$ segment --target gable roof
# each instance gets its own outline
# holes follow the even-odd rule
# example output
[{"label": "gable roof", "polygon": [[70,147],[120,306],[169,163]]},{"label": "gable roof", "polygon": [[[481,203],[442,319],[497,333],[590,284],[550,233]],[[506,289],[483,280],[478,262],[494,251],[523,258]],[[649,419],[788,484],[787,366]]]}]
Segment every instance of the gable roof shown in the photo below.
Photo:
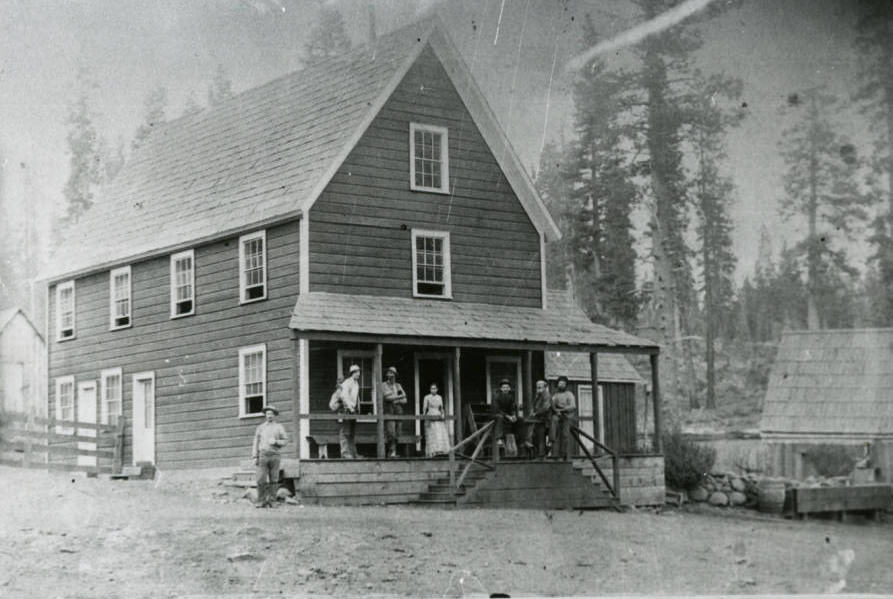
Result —
[{"label": "gable roof", "polygon": [[[572,381],[591,382],[591,373],[588,353],[547,351],[545,355],[545,378],[551,380],[563,375]],[[644,380],[625,356],[620,354],[604,353],[598,353],[598,380],[602,382],[642,384]]]},{"label": "gable roof", "polygon": [[22,309],[16,307],[0,310],[0,335],[6,327],[13,319],[16,315],[21,314],[25,321],[34,330],[36,335],[42,339],[43,336],[27,315]]},{"label": "gable roof", "polygon": [[112,182],[104,188],[96,202],[67,233],[42,277],[52,281],[171,251],[306,214],[424,48],[431,47],[446,70],[535,227],[549,240],[561,235],[457,50],[435,16],[378,38],[374,44],[363,46],[237,95],[216,106],[162,125],[149,137]]},{"label": "gable roof", "polygon": [[794,331],[783,335],[771,372],[760,427],[761,431],[767,433],[822,434],[893,434],[893,329],[862,329],[856,330]]},{"label": "gable roof", "polygon": [[300,295],[291,317],[290,328],[308,333],[349,334],[362,336],[420,338],[447,341],[471,340],[502,343],[518,347],[551,345],[592,346],[621,349],[657,350],[655,343],[592,322],[565,292],[549,291],[548,309],[426,299],[312,292]]}]

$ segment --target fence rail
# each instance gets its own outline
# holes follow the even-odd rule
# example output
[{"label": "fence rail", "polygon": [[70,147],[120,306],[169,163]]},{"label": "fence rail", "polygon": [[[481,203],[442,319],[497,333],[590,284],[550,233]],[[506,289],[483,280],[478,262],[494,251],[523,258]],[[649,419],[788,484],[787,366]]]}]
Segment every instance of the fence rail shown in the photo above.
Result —
[{"label": "fence rail", "polygon": [[115,425],[69,420],[65,420],[22,413],[0,411],[0,464],[10,466],[56,470],[116,473],[121,471],[123,463],[124,436],[125,422],[122,416]]}]

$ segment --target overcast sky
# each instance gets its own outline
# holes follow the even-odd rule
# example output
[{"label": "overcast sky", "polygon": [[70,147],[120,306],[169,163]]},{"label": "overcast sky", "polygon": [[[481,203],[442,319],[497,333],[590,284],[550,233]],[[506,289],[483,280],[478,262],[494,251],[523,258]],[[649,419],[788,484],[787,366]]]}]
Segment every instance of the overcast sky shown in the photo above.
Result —
[{"label": "overcast sky", "polygon": [[[300,67],[305,38],[312,24],[315,2],[306,0],[4,0],[0,5],[0,136],[7,196],[21,201],[22,217],[42,220],[59,201],[68,170],[65,139],[67,106],[76,93],[75,78],[79,66],[86,66],[100,87],[96,93],[100,132],[113,143],[119,136],[128,141],[141,119],[143,99],[155,85],[167,86],[170,101],[169,116],[178,116],[189,94],[204,104],[208,82],[218,63],[226,67],[238,92]],[[761,224],[768,227],[778,248],[789,228],[775,216],[783,169],[776,148],[780,133],[793,117],[782,113],[789,93],[823,83],[843,98],[852,91],[856,66],[852,46],[852,15],[836,0],[745,0],[711,24],[697,62],[704,70],[741,77],[749,114],[743,126],[730,137],[728,169],[738,186],[735,243],[743,272],[751,269]],[[606,37],[635,25],[634,13],[619,0],[499,0],[455,0],[445,1],[375,0],[377,31],[384,33],[412,21],[435,5],[526,166],[536,165],[544,139],[556,140],[567,133],[573,113],[569,93],[572,76],[562,65],[579,50],[580,21],[590,11]],[[331,3],[342,9],[353,43],[364,43],[368,32],[368,0],[337,0]],[[868,128],[853,112],[843,112],[840,121],[844,130],[859,141]],[[626,61],[622,52],[608,61]],[[26,199],[26,185],[35,190]]]}]

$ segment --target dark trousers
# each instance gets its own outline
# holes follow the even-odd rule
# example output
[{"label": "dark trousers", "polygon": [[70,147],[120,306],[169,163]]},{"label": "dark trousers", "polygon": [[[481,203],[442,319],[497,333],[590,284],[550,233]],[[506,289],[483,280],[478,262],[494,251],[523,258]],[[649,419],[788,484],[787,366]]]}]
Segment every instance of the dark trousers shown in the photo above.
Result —
[{"label": "dark trousers", "polygon": [[339,438],[341,458],[357,458],[358,456],[355,444],[355,440],[356,420],[340,420]]},{"label": "dark trousers", "polygon": [[259,456],[256,467],[256,478],[258,498],[258,504],[270,506],[275,499],[275,495],[278,489],[279,474],[280,468],[280,455],[277,454],[273,455]]},{"label": "dark trousers", "polygon": [[544,457],[546,454],[546,436],[549,428],[543,418],[533,423],[533,441],[537,457]]},{"label": "dark trousers", "polygon": [[514,435],[517,443],[520,444],[530,442],[532,433],[531,427],[523,418],[519,417],[513,422],[509,421],[503,414],[497,414],[494,418],[494,432],[496,440],[504,440],[506,429]]},{"label": "dark trousers", "polygon": [[[388,455],[396,454],[397,450],[398,439],[402,432],[402,422],[394,420],[385,420],[385,438]],[[385,415],[403,415],[403,405],[391,401],[385,401],[383,405]]]},{"label": "dark trousers", "polygon": [[551,422],[549,436],[552,443],[552,455],[567,458],[571,450],[571,443],[570,426],[574,420],[572,415],[558,414],[551,415]]}]

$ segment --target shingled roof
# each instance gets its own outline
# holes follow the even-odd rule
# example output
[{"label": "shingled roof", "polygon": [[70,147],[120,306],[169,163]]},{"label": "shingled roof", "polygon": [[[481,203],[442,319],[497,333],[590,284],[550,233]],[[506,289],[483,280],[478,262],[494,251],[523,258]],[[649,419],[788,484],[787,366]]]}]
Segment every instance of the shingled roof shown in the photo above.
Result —
[{"label": "shingled roof", "polygon": [[653,342],[593,323],[565,292],[549,292],[547,309],[436,300],[311,292],[300,296],[291,317],[290,327],[299,331],[393,337],[412,337],[430,340],[473,340],[539,345],[591,346],[653,350],[658,348]]},{"label": "shingled roof", "polygon": [[[588,353],[561,351],[546,351],[545,356],[545,377],[550,380],[562,375],[566,376],[572,381],[591,381],[591,373]],[[598,381],[603,382],[632,383],[636,384],[645,382],[630,362],[624,355],[608,353],[598,353]]]},{"label": "shingled roof", "polygon": [[436,16],[381,37],[372,45],[367,45],[247,91],[201,112],[159,126],[102,193],[95,203],[68,232],[42,277],[51,281],[157,255],[301,215],[309,209],[425,46],[432,48],[445,67],[535,226],[549,239],[561,236],[494,116]]},{"label": "shingled roof", "polygon": [[763,433],[782,434],[873,435],[893,435],[893,329],[861,329],[857,330],[796,331],[784,333],[770,376],[760,427]]}]

